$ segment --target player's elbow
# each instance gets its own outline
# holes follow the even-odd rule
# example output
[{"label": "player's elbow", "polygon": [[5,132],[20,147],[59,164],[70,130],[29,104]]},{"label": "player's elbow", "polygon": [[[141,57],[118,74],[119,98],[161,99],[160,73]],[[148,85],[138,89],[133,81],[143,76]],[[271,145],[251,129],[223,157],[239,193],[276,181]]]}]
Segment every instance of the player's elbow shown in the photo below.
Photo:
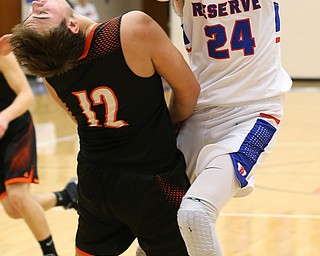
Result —
[{"label": "player's elbow", "polygon": [[188,91],[190,99],[193,102],[194,108],[198,100],[198,98],[200,94],[200,89],[201,91],[199,83],[194,79],[194,81],[192,81],[189,87],[189,90]]}]

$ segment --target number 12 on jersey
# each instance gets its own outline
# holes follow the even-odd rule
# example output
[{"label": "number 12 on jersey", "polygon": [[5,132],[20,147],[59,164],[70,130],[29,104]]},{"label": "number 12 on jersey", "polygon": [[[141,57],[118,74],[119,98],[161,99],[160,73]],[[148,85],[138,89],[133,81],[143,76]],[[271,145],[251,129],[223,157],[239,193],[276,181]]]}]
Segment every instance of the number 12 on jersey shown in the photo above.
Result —
[{"label": "number 12 on jersey", "polygon": [[91,93],[91,97],[89,98],[86,91],[72,92],[78,98],[79,104],[83,111],[82,113],[86,116],[89,126],[94,127],[100,127],[102,126],[99,121],[96,117],[96,113],[92,109],[92,101],[94,106],[97,105],[104,105],[105,113],[104,127],[109,128],[118,128],[129,125],[123,120],[117,120],[118,105],[118,101],[114,93],[110,88],[103,86],[97,88]]}]

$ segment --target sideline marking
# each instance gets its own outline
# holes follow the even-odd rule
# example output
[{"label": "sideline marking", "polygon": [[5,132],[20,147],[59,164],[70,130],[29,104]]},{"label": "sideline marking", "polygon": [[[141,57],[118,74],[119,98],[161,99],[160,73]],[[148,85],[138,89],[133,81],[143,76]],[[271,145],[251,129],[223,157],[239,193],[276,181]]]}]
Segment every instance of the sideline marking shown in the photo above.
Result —
[{"label": "sideline marking", "polygon": [[37,147],[44,147],[55,144],[64,142],[71,141],[78,138],[78,135],[76,134],[72,135],[66,136],[63,137],[48,141],[44,141],[37,143]]},{"label": "sideline marking", "polygon": [[259,214],[249,213],[223,213],[223,211],[220,215],[220,216],[229,217],[249,217],[268,218],[278,218],[297,219],[320,219],[320,215],[313,215],[295,214],[271,214],[263,213]]}]

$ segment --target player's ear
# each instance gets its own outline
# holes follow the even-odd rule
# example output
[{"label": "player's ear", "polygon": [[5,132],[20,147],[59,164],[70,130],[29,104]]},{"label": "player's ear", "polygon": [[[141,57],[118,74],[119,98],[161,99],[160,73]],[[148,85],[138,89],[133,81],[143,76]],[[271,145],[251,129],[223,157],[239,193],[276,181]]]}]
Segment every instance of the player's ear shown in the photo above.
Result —
[{"label": "player's ear", "polygon": [[12,34],[5,34],[7,35],[3,35],[0,39],[0,56],[2,55],[6,55],[10,53],[12,49],[11,47],[10,40],[11,36],[12,38]]},{"label": "player's ear", "polygon": [[70,19],[69,20],[67,25],[69,29],[73,34],[77,34],[79,31],[79,25],[77,20],[72,18]]}]

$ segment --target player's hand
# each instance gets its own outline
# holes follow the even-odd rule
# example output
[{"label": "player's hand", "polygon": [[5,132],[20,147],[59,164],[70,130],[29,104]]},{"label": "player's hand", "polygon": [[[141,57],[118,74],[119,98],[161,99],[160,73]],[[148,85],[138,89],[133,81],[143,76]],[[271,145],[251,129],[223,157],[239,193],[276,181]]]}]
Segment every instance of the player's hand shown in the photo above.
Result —
[{"label": "player's hand", "polygon": [[12,48],[10,42],[9,42],[12,35],[13,34],[7,34],[3,36],[0,39],[0,55],[5,55],[9,54],[12,50]]},{"label": "player's hand", "polygon": [[184,122],[180,122],[176,124],[175,123],[174,128],[176,136],[178,136],[180,130],[182,126],[182,123]]}]

